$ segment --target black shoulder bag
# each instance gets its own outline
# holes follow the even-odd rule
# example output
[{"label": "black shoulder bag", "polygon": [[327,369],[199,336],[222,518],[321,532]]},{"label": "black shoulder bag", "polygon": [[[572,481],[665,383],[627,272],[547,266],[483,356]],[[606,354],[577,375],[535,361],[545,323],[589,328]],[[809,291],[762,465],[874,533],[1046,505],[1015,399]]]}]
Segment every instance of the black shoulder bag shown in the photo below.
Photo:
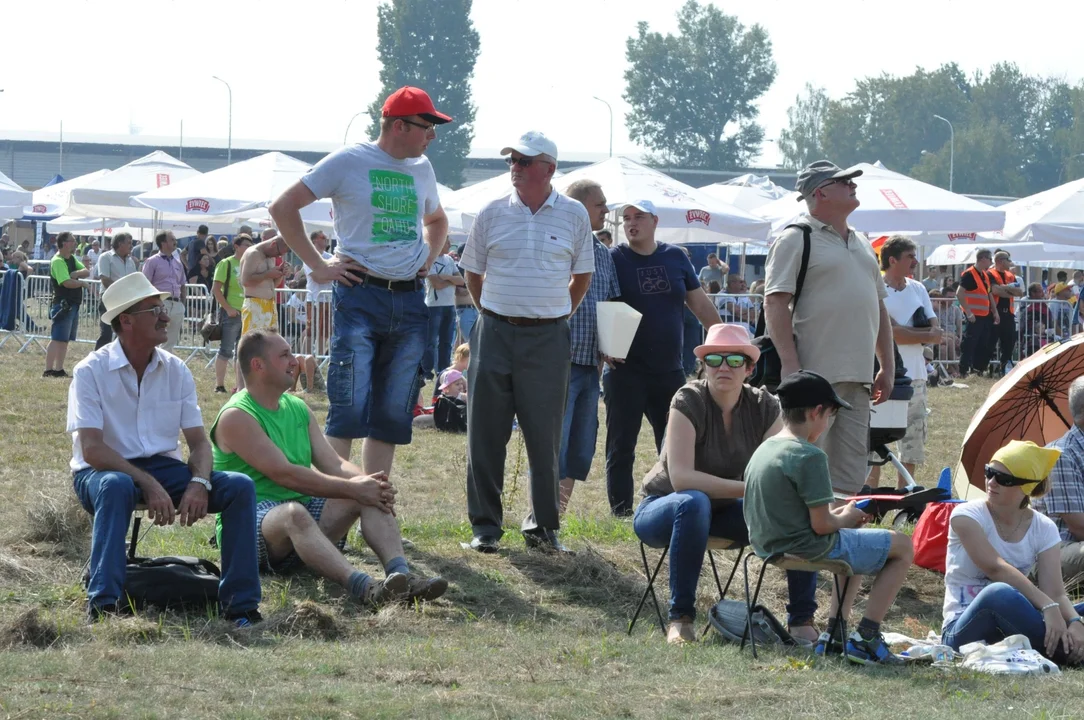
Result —
[{"label": "black shoulder bag", "polygon": [[[761,387],[773,393],[781,380],[782,369],[781,360],[772,340],[766,331],[765,304],[763,300],[756,324],[753,343],[761,350],[761,355],[748,382],[755,387]],[[792,314],[797,305],[803,288],[808,268],[811,249],[811,226],[804,224],[791,224],[783,229],[797,228],[803,231],[803,250],[792,303]]]}]

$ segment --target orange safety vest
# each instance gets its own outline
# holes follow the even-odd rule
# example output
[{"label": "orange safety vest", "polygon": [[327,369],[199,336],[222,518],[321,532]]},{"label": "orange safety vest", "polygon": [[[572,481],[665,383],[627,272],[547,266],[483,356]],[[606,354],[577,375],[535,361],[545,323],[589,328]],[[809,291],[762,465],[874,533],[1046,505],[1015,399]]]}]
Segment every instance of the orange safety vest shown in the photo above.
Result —
[{"label": "orange safety vest", "polygon": [[978,270],[973,265],[963,272],[970,273],[975,280],[976,284],[976,291],[964,291],[965,309],[969,311],[977,317],[986,316],[991,312],[989,296],[990,288],[984,272]]},{"label": "orange safety vest", "polygon": [[[1008,285],[1016,282],[1016,276],[1010,271],[1003,272],[993,269],[991,269],[986,272],[993,277],[999,285]],[[1011,315],[1015,312],[1014,303],[1014,298],[1008,297],[1008,311]]]}]

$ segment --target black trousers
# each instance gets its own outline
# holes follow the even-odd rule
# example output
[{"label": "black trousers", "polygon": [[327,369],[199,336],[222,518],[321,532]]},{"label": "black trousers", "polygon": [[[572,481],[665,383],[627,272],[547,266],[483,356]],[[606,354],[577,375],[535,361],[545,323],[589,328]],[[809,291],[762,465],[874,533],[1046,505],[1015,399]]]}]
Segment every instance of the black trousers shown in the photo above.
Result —
[{"label": "black trousers", "polygon": [[974,322],[965,322],[960,354],[960,373],[962,374],[972,371],[985,372],[993,349],[992,343],[993,337],[993,315],[976,316]]},{"label": "black trousers", "polygon": [[1015,315],[1008,312],[1000,312],[1000,324],[993,328],[993,334],[996,338],[1002,373],[1012,363],[1014,350],[1017,340],[1017,329]]},{"label": "black trousers", "polygon": [[[113,332],[110,325],[99,321],[100,329],[100,334],[95,345],[95,350],[99,349],[113,340]],[[105,308],[104,303],[99,302],[99,314],[105,313]]]},{"label": "black trousers", "polygon": [[685,383],[686,379],[681,369],[663,373],[648,373],[630,369],[619,364],[603,374],[603,394],[606,407],[606,471],[607,489],[612,513],[617,516],[630,516],[634,509],[634,482],[633,473],[636,446],[643,418],[645,414],[653,430],[657,454],[661,450],[670,404],[675,394]]}]

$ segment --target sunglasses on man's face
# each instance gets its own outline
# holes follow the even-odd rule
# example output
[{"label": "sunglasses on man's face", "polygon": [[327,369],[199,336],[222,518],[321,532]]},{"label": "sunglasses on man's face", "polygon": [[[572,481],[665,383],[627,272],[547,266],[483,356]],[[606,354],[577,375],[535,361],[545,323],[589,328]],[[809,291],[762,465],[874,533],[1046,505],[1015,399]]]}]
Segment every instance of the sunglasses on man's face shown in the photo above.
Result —
[{"label": "sunglasses on man's face", "polygon": [[1007,487],[1011,487],[1035,483],[1035,480],[1019,478],[1008,473],[1003,472],[996,469],[990,465],[985,465],[985,478],[993,480],[998,484]]},{"label": "sunglasses on man's face", "polygon": [[840,178],[831,180],[821,185],[818,189],[824,189],[831,185],[838,184],[844,185],[850,187],[856,187],[856,183],[850,178]]},{"label": "sunglasses on man's face", "polygon": [[516,158],[509,156],[504,159],[506,163],[510,167],[517,164],[522,168],[528,167],[537,159],[534,157],[522,157]]},{"label": "sunglasses on man's face", "polygon": [[727,366],[733,369],[744,368],[749,361],[749,358],[741,354],[708,354],[702,359],[705,365],[712,368],[720,368],[725,361]]}]

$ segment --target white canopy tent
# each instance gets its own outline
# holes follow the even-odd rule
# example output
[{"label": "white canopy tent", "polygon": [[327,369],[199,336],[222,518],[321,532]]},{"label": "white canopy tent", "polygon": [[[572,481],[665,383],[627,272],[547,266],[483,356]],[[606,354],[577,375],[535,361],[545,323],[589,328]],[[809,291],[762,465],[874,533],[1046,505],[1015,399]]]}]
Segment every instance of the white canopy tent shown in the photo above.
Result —
[{"label": "white canopy tent", "polygon": [[1003,235],[1009,242],[1038,242],[1055,245],[1084,246],[1084,178],[1005,204],[1000,209],[1006,214]]},{"label": "white canopy tent", "polygon": [[704,194],[746,211],[751,211],[766,204],[792,193],[774,183],[766,176],[759,176],[752,174],[745,174],[724,182],[716,183],[700,187],[699,190]]},{"label": "white canopy tent", "polygon": [[556,189],[563,191],[578,179],[592,179],[601,185],[611,209],[618,209],[626,203],[638,200],[649,200],[654,203],[660,219],[655,239],[676,244],[698,243],[767,242],[770,224],[765,220],[703,193],[697,189],[629,159],[617,157],[605,160],[570,172],[554,182]]},{"label": "white canopy tent", "polygon": [[[133,204],[187,219],[230,216],[259,220],[267,219],[266,208],[284,191],[300,179],[313,166],[279,152],[270,152],[260,156],[137,195],[132,200]],[[307,223],[331,225],[333,221],[332,202],[323,198],[302,209],[302,219]]]},{"label": "white canopy tent", "polygon": [[22,207],[29,204],[32,197],[32,193],[24,189],[2,173],[0,173],[0,209],[6,211],[10,208],[17,208],[21,212]]},{"label": "white canopy tent", "polygon": [[72,190],[87,186],[110,172],[109,170],[103,169],[33,191],[31,203],[25,208],[23,217],[28,220],[47,220],[62,215],[71,203],[70,197]]},{"label": "white canopy tent", "polygon": [[242,223],[240,219],[229,222],[205,222],[167,219],[155,223],[151,220],[126,222],[105,218],[93,218],[65,216],[48,222],[49,233],[70,232],[82,235],[111,236],[121,232],[128,232],[137,238],[142,237],[148,241],[153,239],[153,228],[172,231],[176,237],[181,238],[195,235],[200,224],[207,225],[211,234],[234,234]]},{"label": "white canopy tent", "polygon": [[[868,233],[968,233],[1001,230],[1005,222],[1007,206],[997,208],[892,171],[879,164],[874,165],[864,163],[854,166],[863,170],[863,175],[856,179],[858,200],[862,204],[850,215],[850,222],[856,230]],[[772,232],[777,233],[807,210],[798,193],[792,194],[756,209],[755,213],[772,221]]]},{"label": "white canopy tent", "polygon": [[[1020,265],[1035,265],[1035,263],[1084,261],[1084,247],[1075,246],[1053,245],[1035,242],[1005,244],[1005,249],[1010,252],[1013,263]],[[996,245],[988,242],[962,243],[940,246],[933,250],[926,259],[926,264],[932,266],[965,265],[973,263],[978,250],[983,248],[994,250]]]},{"label": "white canopy tent", "polygon": [[151,190],[168,186],[199,175],[199,171],[161,151],[156,151],[107,173],[79,187],[72,188],[69,195],[69,202],[63,214],[71,216],[100,217],[127,220],[154,220],[150,209],[133,208],[130,201],[135,196]]}]

